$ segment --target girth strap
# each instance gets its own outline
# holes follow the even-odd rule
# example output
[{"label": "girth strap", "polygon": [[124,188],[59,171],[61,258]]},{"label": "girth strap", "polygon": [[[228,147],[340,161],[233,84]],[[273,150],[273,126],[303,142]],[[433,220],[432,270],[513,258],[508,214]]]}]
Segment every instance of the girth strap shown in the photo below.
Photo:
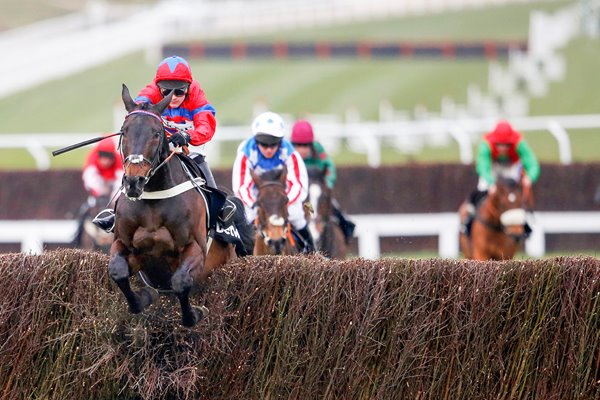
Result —
[{"label": "girth strap", "polygon": [[204,185],[205,181],[202,177],[198,177],[187,181],[165,190],[154,191],[150,192],[145,190],[139,198],[139,199],[150,200],[156,200],[169,198],[174,197],[198,186],[199,185]]}]

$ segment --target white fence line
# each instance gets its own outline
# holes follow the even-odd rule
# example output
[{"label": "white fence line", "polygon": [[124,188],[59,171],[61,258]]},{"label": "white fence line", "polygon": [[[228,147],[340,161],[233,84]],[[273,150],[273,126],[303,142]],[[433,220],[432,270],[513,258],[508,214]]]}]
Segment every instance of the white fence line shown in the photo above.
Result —
[{"label": "white fence line", "polygon": [[[353,215],[349,217],[357,224],[355,234],[357,238],[359,256],[371,259],[379,258],[381,254],[380,245],[380,238],[385,237],[438,236],[438,256],[444,258],[455,258],[459,256],[459,242],[458,238],[459,222],[457,213],[417,213],[415,214],[381,214]],[[20,221],[0,221],[0,243],[21,243],[21,252],[38,254],[43,251],[45,243],[69,243],[74,235],[77,223],[73,220],[24,220]],[[569,211],[567,212],[535,212],[530,222],[533,229],[532,236],[525,242],[525,252],[531,257],[542,257],[545,253],[545,235],[561,233],[600,233],[600,212],[588,211]]]},{"label": "white fence line", "polygon": [[[347,139],[354,151],[361,150],[366,153],[369,166],[374,167],[381,166],[381,149],[392,141],[398,147],[402,143],[413,144],[422,143],[433,139],[440,140],[440,135],[453,138],[458,143],[460,161],[464,164],[473,163],[473,144],[481,134],[491,130],[496,122],[493,118],[470,118],[452,119],[432,118],[427,120],[412,121],[366,122],[347,123],[315,121],[313,125],[319,135],[319,139],[330,152],[334,154],[342,139]],[[510,121],[516,129],[523,132],[548,132],[557,141],[560,163],[570,164],[572,160],[570,141],[567,130],[586,129],[600,129],[600,114],[582,115],[544,116],[515,118]],[[34,159],[39,170],[47,170],[50,166],[50,159],[47,149],[65,146],[103,135],[102,133],[7,133],[0,135],[0,149],[22,148],[28,150]],[[218,163],[220,155],[220,143],[228,141],[240,142],[249,136],[248,126],[219,126],[213,140],[206,146],[212,165]]]}]

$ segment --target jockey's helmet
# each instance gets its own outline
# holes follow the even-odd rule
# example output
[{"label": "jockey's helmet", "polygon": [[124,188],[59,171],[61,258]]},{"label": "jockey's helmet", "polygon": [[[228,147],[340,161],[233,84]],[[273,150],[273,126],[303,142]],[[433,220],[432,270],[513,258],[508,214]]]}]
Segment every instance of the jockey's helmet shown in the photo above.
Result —
[{"label": "jockey's helmet", "polygon": [[314,139],[314,135],[312,125],[308,121],[304,120],[298,120],[294,125],[292,131],[291,139],[292,143],[297,144],[309,144],[313,143]]},{"label": "jockey's helmet", "polygon": [[267,145],[271,145],[280,143],[285,134],[285,125],[283,120],[280,115],[272,112],[265,112],[258,115],[254,120],[252,124],[252,130],[257,142]]},{"label": "jockey's helmet", "polygon": [[193,81],[191,70],[189,64],[184,58],[177,56],[171,56],[164,59],[158,66],[155,78],[154,80],[157,85],[165,89],[182,89],[188,86]]},{"label": "jockey's helmet", "polygon": [[520,133],[514,130],[510,124],[506,121],[499,121],[496,126],[494,130],[489,134],[489,138],[495,143],[500,144],[514,144],[519,141],[521,137]]}]

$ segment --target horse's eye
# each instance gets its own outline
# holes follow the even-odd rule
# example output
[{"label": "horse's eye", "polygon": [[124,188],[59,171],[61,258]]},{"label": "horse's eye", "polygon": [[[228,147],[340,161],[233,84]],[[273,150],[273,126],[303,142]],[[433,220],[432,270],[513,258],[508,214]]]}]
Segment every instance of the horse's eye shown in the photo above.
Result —
[{"label": "horse's eye", "polygon": [[160,137],[162,133],[162,131],[155,131],[154,134],[155,137]]}]

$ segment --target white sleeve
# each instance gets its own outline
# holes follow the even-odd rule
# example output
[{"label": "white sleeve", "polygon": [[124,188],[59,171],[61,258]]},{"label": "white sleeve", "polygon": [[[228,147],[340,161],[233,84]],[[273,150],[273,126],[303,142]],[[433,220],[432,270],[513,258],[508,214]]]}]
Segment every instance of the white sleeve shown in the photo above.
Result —
[{"label": "white sleeve", "polygon": [[232,189],[235,195],[241,199],[246,206],[251,207],[254,205],[255,201],[253,190],[254,183],[250,174],[250,163],[244,152],[239,152],[234,163],[232,174]]},{"label": "white sleeve", "polygon": [[286,162],[288,172],[287,179],[287,193],[290,204],[300,201],[301,202],[305,200],[308,194],[308,176],[305,164],[300,155],[295,150]]}]

